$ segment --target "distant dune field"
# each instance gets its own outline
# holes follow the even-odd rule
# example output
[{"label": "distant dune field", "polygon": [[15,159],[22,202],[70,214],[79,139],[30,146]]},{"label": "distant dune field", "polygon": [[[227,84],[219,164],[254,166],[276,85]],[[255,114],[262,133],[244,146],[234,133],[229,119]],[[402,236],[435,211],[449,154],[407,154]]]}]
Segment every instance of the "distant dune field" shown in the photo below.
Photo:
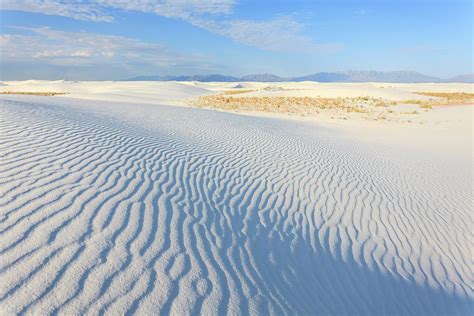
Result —
[{"label": "distant dune field", "polygon": [[195,82],[190,81],[180,82],[138,81],[123,82],[90,82],[58,80],[53,81],[29,80],[27,81],[7,82],[0,86],[0,94],[15,94],[44,96],[51,95],[68,98],[154,104],[169,104],[235,112],[244,114],[315,120],[320,123],[335,120],[392,122],[407,124],[428,124],[446,122],[442,115],[433,114],[432,108],[447,105],[474,105],[474,84],[452,83],[419,83],[415,84],[395,83],[328,83],[306,82]]},{"label": "distant dune field", "polygon": [[[428,101],[431,97],[413,92],[470,93],[472,85],[337,84],[288,83],[280,89],[266,83],[242,83],[237,89],[230,84],[197,83],[25,81],[4,83],[0,91],[67,93],[53,96],[1,94],[0,104],[0,313],[5,314],[172,314],[176,315],[281,314],[471,314],[473,307],[472,264],[472,107],[467,105],[419,110],[420,104],[389,106],[400,112],[391,120],[366,119],[357,113],[344,119],[335,111],[314,120],[285,120],[285,116],[269,117],[242,115],[186,106],[201,97],[214,96],[229,90],[245,89],[249,96],[286,97],[285,89],[298,97],[341,98],[367,97],[392,102],[411,99]],[[402,113],[417,110],[417,116]]]}]

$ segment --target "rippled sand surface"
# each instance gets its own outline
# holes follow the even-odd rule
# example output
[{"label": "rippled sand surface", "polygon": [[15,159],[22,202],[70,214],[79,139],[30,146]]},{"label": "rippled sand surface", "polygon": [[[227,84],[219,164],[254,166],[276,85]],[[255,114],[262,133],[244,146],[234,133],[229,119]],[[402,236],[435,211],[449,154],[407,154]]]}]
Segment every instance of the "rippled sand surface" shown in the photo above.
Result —
[{"label": "rippled sand surface", "polygon": [[181,107],[41,97],[11,97],[0,100],[0,313],[105,313],[241,314],[313,314],[342,313],[451,314],[472,312],[474,295],[472,288],[472,160],[470,156],[451,159],[444,155],[426,154],[422,145],[405,150],[389,144],[377,146],[369,142],[358,142],[330,128],[300,122],[245,116]]}]

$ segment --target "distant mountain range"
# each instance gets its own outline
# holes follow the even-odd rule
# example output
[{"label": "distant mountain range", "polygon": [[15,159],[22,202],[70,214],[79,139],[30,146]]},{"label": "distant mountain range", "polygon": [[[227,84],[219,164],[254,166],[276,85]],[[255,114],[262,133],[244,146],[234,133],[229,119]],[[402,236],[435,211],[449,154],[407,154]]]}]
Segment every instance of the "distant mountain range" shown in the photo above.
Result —
[{"label": "distant mountain range", "polygon": [[432,82],[447,83],[451,82],[464,83],[474,83],[474,74],[467,74],[445,79],[432,76],[428,76],[414,71],[392,71],[388,72],[378,71],[351,71],[340,72],[321,72],[305,76],[284,78],[271,74],[255,74],[242,77],[225,76],[220,74],[183,76],[140,76],[128,79],[125,81],[189,81],[212,82],[239,82],[243,81],[252,82],[300,82],[304,81],[327,82],[379,82],[402,83],[428,83]]}]

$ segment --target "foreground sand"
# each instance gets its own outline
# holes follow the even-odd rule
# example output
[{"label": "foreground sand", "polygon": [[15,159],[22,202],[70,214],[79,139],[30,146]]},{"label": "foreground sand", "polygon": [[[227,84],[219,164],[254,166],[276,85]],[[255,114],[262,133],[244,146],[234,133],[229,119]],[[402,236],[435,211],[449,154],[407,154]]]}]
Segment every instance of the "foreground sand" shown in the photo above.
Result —
[{"label": "foreground sand", "polygon": [[[440,314],[470,313],[473,307],[471,259],[472,163],[471,107],[459,107],[433,110],[431,123],[443,116],[443,124],[409,125],[337,120],[320,123],[247,116],[185,107],[159,105],[211,93],[213,89],[180,83],[148,83],[156,96],[139,98],[131,92],[124,93],[125,102],[96,101],[91,93],[50,97],[0,95],[0,310],[4,313],[125,313],[224,314],[228,313],[275,314],[353,313]],[[119,89],[116,94],[97,91],[99,99],[121,99]]]}]

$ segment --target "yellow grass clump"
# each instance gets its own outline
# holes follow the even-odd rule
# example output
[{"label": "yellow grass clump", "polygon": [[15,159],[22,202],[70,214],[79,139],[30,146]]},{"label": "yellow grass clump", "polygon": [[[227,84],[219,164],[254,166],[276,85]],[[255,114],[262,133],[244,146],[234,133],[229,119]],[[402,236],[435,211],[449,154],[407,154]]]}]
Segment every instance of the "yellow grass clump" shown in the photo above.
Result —
[{"label": "yellow grass clump", "polygon": [[474,101],[474,93],[456,92],[416,92],[416,94],[427,96],[429,96],[439,98],[443,98],[448,104],[461,103],[473,103]]},{"label": "yellow grass clump", "polygon": [[247,93],[256,91],[257,90],[253,90],[247,89],[249,90],[231,90],[223,91],[223,94],[226,95],[231,95]]},{"label": "yellow grass clump", "polygon": [[400,104],[409,104],[418,105],[422,109],[429,110],[434,106],[438,106],[454,104],[467,104],[474,103],[474,93],[454,92],[414,92],[417,94],[426,96],[435,97],[434,99],[424,100],[413,99],[407,100],[399,101]]},{"label": "yellow grass clump", "polygon": [[[249,96],[241,95],[255,90],[232,90],[230,91],[225,91],[220,94],[214,95],[203,96],[191,101],[191,105],[202,108],[220,109],[222,110],[275,113],[294,114],[306,116],[318,115],[324,112],[334,114],[352,113],[357,114],[369,114],[361,116],[368,119],[384,120],[389,119],[385,115],[397,113],[414,115],[420,114],[420,110],[427,111],[435,106],[450,104],[472,103],[474,100],[474,94],[470,93],[440,93],[422,92],[418,94],[434,97],[428,100],[419,100],[415,99],[409,100],[396,101],[366,96],[352,97],[325,98],[318,96],[314,97],[292,96]],[[419,110],[402,111],[399,109],[389,108],[396,105],[417,105]]]},{"label": "yellow grass clump", "polygon": [[354,100],[341,98],[327,98],[305,97],[272,96],[235,97],[224,95],[212,95],[200,97],[193,102],[193,106],[228,110],[256,111],[279,113],[313,114],[317,114],[322,109],[328,109],[339,110],[347,112],[367,113],[365,108],[357,105]]},{"label": "yellow grass clump", "polygon": [[10,94],[25,95],[44,96],[48,96],[63,95],[67,93],[59,92],[29,92],[11,91],[3,91],[5,92],[0,92],[0,94]]},{"label": "yellow grass clump", "polygon": [[425,100],[413,99],[409,99],[407,100],[403,100],[399,102],[402,104],[409,104],[422,106],[427,105],[434,104],[432,103],[436,101],[434,100]]}]

